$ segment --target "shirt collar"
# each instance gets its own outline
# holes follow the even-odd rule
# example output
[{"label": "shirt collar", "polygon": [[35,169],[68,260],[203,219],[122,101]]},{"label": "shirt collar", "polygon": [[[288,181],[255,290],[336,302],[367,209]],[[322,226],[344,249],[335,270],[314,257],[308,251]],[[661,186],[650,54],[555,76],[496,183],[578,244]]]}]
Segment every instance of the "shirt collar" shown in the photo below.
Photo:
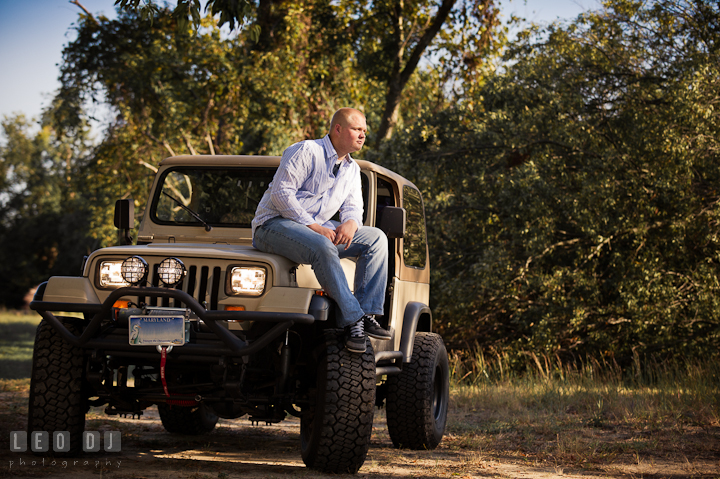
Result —
[{"label": "shirt collar", "polygon": [[[330,139],[329,135],[322,138],[322,144],[324,148],[326,161],[333,164],[338,160],[338,155]],[[348,162],[353,161],[349,153],[347,156]]]}]

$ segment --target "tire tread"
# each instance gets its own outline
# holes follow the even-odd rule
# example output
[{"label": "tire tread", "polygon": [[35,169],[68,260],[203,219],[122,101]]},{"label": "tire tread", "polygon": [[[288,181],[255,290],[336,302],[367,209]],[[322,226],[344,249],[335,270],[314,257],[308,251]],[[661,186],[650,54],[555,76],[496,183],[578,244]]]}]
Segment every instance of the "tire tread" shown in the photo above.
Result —
[{"label": "tire tread", "polygon": [[[303,460],[309,468],[326,473],[356,473],[364,462],[369,448],[374,413],[375,393],[375,367],[372,349],[369,343],[365,353],[359,354],[347,351],[338,335],[333,334],[327,339],[326,359],[320,362],[320,366],[325,368],[325,388],[323,400],[316,403],[324,410],[315,412],[322,415],[321,429],[307,449],[303,450]],[[320,420],[315,417],[315,425]],[[317,393],[322,394],[320,386]]]},{"label": "tire tread", "polygon": [[[395,447],[419,450],[431,450],[438,446],[444,432],[446,410],[440,426],[435,423],[433,412],[433,377],[436,361],[447,361],[447,354],[441,337],[433,333],[420,332],[416,334],[411,363],[404,364],[402,373],[388,378],[387,415],[388,431]],[[445,383],[444,388],[450,387]]]},{"label": "tire tread", "polygon": [[[38,326],[34,346],[28,413],[28,433],[35,431],[46,431],[51,434],[55,431],[68,431],[70,435],[70,450],[65,453],[53,453],[58,456],[75,456],[81,452],[82,437],[85,427],[85,415],[88,409],[86,397],[83,390],[84,378],[84,359],[82,349],[74,346],[63,339],[50,324],[43,320]],[[80,329],[72,322],[64,322],[65,326],[75,335]]]}]

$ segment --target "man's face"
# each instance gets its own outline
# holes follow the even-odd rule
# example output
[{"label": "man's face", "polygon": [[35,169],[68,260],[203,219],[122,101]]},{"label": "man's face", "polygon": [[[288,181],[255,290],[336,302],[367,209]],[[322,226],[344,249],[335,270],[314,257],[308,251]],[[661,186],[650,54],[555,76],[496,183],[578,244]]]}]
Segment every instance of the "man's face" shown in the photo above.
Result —
[{"label": "man's face", "polygon": [[348,118],[347,126],[337,125],[338,133],[337,137],[340,148],[339,149],[352,153],[360,150],[364,144],[366,137],[367,128],[364,116],[355,114]]}]

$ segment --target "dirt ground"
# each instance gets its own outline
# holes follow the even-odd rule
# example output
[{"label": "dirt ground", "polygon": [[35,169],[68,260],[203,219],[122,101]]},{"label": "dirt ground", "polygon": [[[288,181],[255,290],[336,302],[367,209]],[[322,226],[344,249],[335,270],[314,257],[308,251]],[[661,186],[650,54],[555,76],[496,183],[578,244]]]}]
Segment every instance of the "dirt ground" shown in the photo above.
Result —
[{"label": "dirt ground", "polygon": [[[88,416],[86,431],[121,431],[121,452],[87,454],[74,459],[56,459],[24,453],[9,453],[9,431],[2,433],[2,450],[0,454],[0,477],[72,477],[76,479],[107,477],[115,479],[132,478],[180,478],[203,479],[313,477],[397,478],[404,477],[429,478],[447,477],[470,478],[576,478],[588,479],[614,477],[631,478],[701,478],[720,477],[720,456],[674,460],[631,458],[616,460],[606,466],[596,464],[589,468],[569,468],[553,463],[551,458],[539,459],[516,453],[500,454],[466,447],[468,438],[448,433],[436,451],[410,451],[393,449],[388,433],[383,410],[376,412],[372,443],[365,463],[357,475],[323,475],[307,469],[302,463],[299,447],[299,420],[293,419],[271,426],[253,426],[246,420],[220,420],[213,433],[200,437],[177,436],[166,433],[162,427],[156,409],[152,407],[139,419],[107,417],[99,409]],[[18,393],[0,393],[0,410],[5,419],[0,424],[3,429],[24,430],[26,407]]]}]

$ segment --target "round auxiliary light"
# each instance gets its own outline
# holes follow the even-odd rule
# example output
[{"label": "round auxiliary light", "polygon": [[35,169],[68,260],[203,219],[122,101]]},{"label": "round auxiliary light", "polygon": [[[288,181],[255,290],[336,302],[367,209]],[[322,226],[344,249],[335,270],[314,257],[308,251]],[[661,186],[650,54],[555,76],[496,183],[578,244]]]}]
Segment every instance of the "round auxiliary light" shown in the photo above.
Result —
[{"label": "round auxiliary light", "polygon": [[138,256],[132,256],[123,261],[121,268],[121,275],[125,281],[133,285],[137,285],[145,281],[148,273],[148,265],[144,259]]},{"label": "round auxiliary light", "polygon": [[186,271],[184,264],[179,259],[172,257],[163,260],[158,266],[158,275],[161,282],[168,286],[173,286],[179,283],[184,278]]}]

